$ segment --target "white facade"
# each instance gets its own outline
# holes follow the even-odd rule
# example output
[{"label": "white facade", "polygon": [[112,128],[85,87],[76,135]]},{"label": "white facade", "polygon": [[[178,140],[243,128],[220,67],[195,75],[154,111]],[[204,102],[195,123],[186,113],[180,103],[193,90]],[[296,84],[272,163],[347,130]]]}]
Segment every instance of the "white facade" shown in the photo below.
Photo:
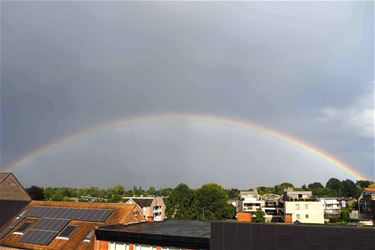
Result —
[{"label": "white facade", "polygon": [[327,215],[336,215],[341,213],[341,208],[340,203],[337,199],[333,198],[322,198],[318,199],[320,200],[322,204],[324,209],[324,213]]},{"label": "white facade", "polygon": [[263,209],[262,208],[265,202],[260,200],[260,196],[258,195],[256,190],[254,191],[242,191],[240,192],[240,196],[242,204],[242,211],[245,212],[255,212],[259,209]]},{"label": "white facade", "polygon": [[315,223],[324,224],[324,211],[323,204],[319,201],[285,201],[284,206],[284,213],[287,214],[292,214],[292,220],[293,222],[298,221],[302,223]]}]

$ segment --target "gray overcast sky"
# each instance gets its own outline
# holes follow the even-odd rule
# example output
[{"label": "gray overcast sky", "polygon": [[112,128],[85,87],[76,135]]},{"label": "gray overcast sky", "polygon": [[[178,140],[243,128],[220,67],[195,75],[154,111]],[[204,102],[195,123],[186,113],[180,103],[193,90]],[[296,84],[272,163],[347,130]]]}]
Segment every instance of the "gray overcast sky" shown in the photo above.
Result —
[{"label": "gray overcast sky", "polygon": [[[19,2],[1,1],[1,167],[4,171],[7,165],[34,150],[77,131],[119,118],[167,112],[212,114],[246,119],[297,137],[330,153],[370,178],[374,177],[374,2],[293,2],[204,3],[48,2]],[[117,184],[165,187],[184,182],[196,186],[209,181],[215,181],[227,186],[248,187],[252,185],[269,185],[284,181],[302,184],[317,180],[324,182],[331,176],[347,178],[346,174],[324,161],[280,141],[255,132],[186,118],[162,120],[117,128],[108,128],[67,142],[12,169],[24,184],[79,186],[89,185],[108,186]]]}]

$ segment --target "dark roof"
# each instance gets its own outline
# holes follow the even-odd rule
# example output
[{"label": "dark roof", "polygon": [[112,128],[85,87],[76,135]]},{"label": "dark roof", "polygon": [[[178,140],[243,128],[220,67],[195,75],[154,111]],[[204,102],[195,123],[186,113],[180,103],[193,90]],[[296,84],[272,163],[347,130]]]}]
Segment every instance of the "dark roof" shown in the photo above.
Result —
[{"label": "dark roof", "polygon": [[140,208],[147,207],[151,206],[153,199],[154,198],[132,198],[132,199]]},{"label": "dark roof", "polygon": [[125,225],[118,224],[114,225],[102,226],[96,229],[96,236],[98,240],[128,242],[138,244],[148,244],[160,246],[187,248],[203,248],[201,249],[209,248],[209,240],[211,232],[210,222],[186,220],[167,220],[162,222],[144,223]]},{"label": "dark roof", "polygon": [[27,206],[30,201],[14,200],[0,200],[0,228],[4,225],[11,219],[19,213],[23,208]]}]

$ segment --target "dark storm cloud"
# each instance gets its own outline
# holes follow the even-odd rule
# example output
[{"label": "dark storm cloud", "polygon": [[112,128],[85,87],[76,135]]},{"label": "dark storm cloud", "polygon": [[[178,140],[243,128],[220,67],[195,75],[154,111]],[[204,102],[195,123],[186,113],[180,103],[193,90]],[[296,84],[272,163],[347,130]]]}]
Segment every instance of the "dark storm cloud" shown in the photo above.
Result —
[{"label": "dark storm cloud", "polygon": [[[373,115],[373,2],[355,3],[204,3],[48,2],[1,2],[1,106],[2,110],[1,129],[2,167],[29,151],[79,129],[120,117],[139,114],[171,111],[209,113],[243,117],[300,137],[336,155],[369,175],[374,165],[372,124],[367,122]],[[75,163],[84,166],[90,164],[81,157]]]}]

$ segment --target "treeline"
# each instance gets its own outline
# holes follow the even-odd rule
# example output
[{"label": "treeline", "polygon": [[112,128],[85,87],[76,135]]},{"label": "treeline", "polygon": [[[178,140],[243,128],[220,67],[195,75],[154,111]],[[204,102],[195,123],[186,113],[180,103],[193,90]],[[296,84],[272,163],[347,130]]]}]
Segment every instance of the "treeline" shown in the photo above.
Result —
[{"label": "treeline", "polygon": [[355,182],[348,179],[340,181],[339,179],[335,178],[330,178],[325,185],[324,185],[319,182],[314,182],[307,185],[303,185],[299,188],[290,183],[284,183],[277,185],[273,187],[266,187],[262,186],[257,188],[259,194],[261,195],[269,193],[273,193],[281,195],[285,189],[290,187],[296,190],[301,190],[312,191],[315,196],[322,197],[348,197],[358,198],[362,192],[363,188],[371,187],[375,187],[375,183],[367,180],[359,180]]},{"label": "treeline", "polygon": [[[32,199],[37,200],[64,201],[87,201],[81,197],[94,197],[97,201],[106,202],[120,202],[124,196],[163,196],[168,197],[172,200],[181,193],[182,186],[180,185],[174,188],[161,188],[157,189],[151,186],[147,189],[143,189],[141,186],[137,187],[135,186],[127,191],[123,185],[118,185],[113,187],[107,188],[90,187],[84,188],[56,187],[43,187],[33,186],[26,189]],[[285,189],[290,187],[296,190],[311,190],[313,194],[320,197],[329,196],[349,197],[358,198],[364,188],[369,187],[375,187],[375,183],[370,181],[362,180],[355,182],[348,180],[339,180],[335,178],[331,178],[324,185],[319,182],[314,182],[300,187],[296,187],[291,183],[286,182],[269,187],[263,186],[257,187],[258,193],[261,195],[269,193],[273,193],[281,195]],[[221,193],[225,193],[227,199],[235,199],[239,198],[240,190],[236,188],[225,189],[220,186],[215,184]],[[187,197],[198,194],[198,196],[208,188],[205,184],[201,188],[195,189],[190,189],[187,185],[183,184],[185,192],[189,194]],[[213,184],[206,184],[209,185],[215,185]]]},{"label": "treeline", "polygon": [[173,188],[165,188],[157,190],[155,187],[151,187],[146,190],[143,190],[142,187],[134,187],[129,190],[125,190],[125,187],[121,185],[116,185],[116,186],[108,188],[89,187],[85,188],[57,187],[45,187],[31,186],[30,188],[26,188],[26,190],[29,194],[33,200],[61,201],[86,201],[88,200],[83,198],[91,197],[96,198],[97,201],[103,202],[120,202],[124,196],[168,196],[172,189]]}]

